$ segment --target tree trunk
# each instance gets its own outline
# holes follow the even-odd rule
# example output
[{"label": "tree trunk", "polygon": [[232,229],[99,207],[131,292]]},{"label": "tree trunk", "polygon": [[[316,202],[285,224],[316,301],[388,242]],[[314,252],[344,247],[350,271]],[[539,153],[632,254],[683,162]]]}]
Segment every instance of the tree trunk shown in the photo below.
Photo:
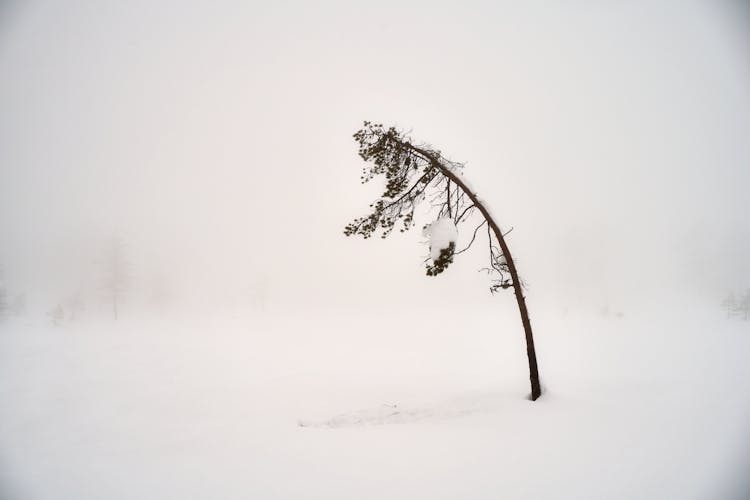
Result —
[{"label": "tree trunk", "polygon": [[519,277],[513,259],[499,227],[485,206],[479,199],[462,181],[454,172],[440,163],[437,158],[422,149],[412,146],[421,154],[428,158],[434,167],[450,180],[457,184],[460,188],[471,200],[487,221],[499,244],[507,263],[520,313],[524,330],[528,357],[531,391],[530,398],[533,402],[541,396],[541,390],[534,342],[531,325]]}]

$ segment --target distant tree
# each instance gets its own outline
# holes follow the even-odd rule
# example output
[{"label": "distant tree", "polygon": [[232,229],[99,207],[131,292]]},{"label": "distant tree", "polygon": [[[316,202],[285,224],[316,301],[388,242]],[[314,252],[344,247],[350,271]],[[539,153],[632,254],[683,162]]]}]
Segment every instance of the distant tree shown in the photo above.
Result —
[{"label": "distant tree", "polygon": [[61,304],[57,304],[54,308],[47,313],[47,315],[52,322],[54,326],[58,326],[62,323],[65,318],[65,312]]},{"label": "distant tree", "polygon": [[750,289],[747,289],[742,296],[738,302],[736,308],[737,312],[743,315],[745,321],[750,313]]},{"label": "distant tree", "polygon": [[727,318],[729,318],[736,312],[737,308],[737,300],[734,293],[730,292],[721,303],[722,308],[726,310]]},{"label": "distant tree", "polygon": [[4,284],[0,278],[0,320],[6,316],[8,312],[8,294]]},{"label": "distant tree", "polygon": [[26,310],[26,306],[27,302],[25,293],[20,293],[15,296],[11,305],[11,309],[12,313],[16,316],[21,316],[25,314]]},{"label": "distant tree", "polygon": [[[356,219],[345,227],[344,235],[360,235],[367,239],[377,232],[385,239],[397,225],[402,233],[414,226],[414,218],[417,207],[426,200],[435,215],[435,221],[424,226],[424,233],[429,239],[431,257],[427,260],[426,271],[427,276],[437,276],[447,269],[456,256],[468,250],[476,241],[479,230],[485,227],[487,235],[486,249],[488,264],[485,270],[491,278],[489,290],[493,293],[510,288],[514,290],[525,334],[531,386],[531,399],[535,400],[541,395],[541,391],[532,329],[520,279],[502,231],[485,203],[462,175],[463,164],[453,162],[443,157],[440,151],[424,144],[415,144],[409,136],[392,127],[388,128],[365,121],[363,127],[353,135],[359,146],[359,157],[372,164],[363,168],[362,183],[368,182],[377,175],[385,176],[386,186],[382,196],[370,205],[371,214]],[[457,251],[458,226],[473,221],[470,232],[471,237],[465,247]]]},{"label": "distant tree", "polygon": [[161,271],[156,271],[151,275],[150,284],[150,293],[148,297],[149,304],[157,310],[163,312],[172,302],[174,300],[172,284],[165,273]]},{"label": "distant tree", "polygon": [[260,313],[264,313],[269,294],[269,284],[268,277],[264,274],[256,276],[256,278],[251,293],[251,298],[255,306]]},{"label": "distant tree", "polygon": [[4,271],[2,265],[0,265],[0,321],[7,315],[9,307],[8,298],[8,291],[5,285],[4,278]]},{"label": "distant tree", "polygon": [[129,273],[130,265],[125,256],[125,243],[121,238],[115,237],[110,240],[105,248],[102,260],[103,274],[101,285],[103,290],[111,302],[114,319],[117,319],[119,314],[119,304],[129,284]]},{"label": "distant tree", "polygon": [[75,322],[86,309],[86,305],[85,301],[81,292],[74,292],[65,299],[62,304],[64,308],[68,314],[68,319]]}]

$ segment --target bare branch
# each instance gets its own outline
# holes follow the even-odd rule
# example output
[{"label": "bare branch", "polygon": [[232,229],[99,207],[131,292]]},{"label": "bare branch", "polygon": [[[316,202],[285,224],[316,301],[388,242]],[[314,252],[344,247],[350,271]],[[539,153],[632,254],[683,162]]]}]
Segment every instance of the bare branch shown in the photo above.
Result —
[{"label": "bare branch", "polygon": [[469,210],[477,208],[472,204],[464,209],[460,216],[459,215],[456,219],[456,224],[460,223],[465,214],[466,214]]},{"label": "bare branch", "polygon": [[475,240],[477,232],[487,221],[483,220],[474,230],[471,240],[465,248],[455,253],[454,255],[457,255],[466,251],[470,248]]},{"label": "bare branch", "polygon": [[451,195],[450,191],[451,187],[451,183],[449,179],[446,186],[447,200],[447,211],[448,217],[452,218],[451,205]]}]

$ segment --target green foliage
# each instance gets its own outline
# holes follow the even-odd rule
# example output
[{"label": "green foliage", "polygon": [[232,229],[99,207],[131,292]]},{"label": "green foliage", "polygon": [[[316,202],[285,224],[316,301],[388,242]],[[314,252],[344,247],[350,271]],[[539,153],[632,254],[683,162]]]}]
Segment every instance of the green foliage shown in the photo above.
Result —
[{"label": "green foliage", "polygon": [[[381,176],[385,179],[385,188],[381,196],[370,204],[371,213],[355,219],[343,229],[346,236],[361,235],[365,240],[378,233],[382,239],[388,237],[396,226],[403,232],[413,227],[415,207],[427,197],[433,210],[438,209],[436,218],[449,217],[457,224],[463,221],[462,215],[468,210],[470,215],[474,206],[472,201],[467,201],[466,193],[446,176],[446,171],[456,172],[464,165],[443,158],[440,151],[426,145],[414,145],[408,136],[393,127],[386,128],[381,124],[365,121],[362,128],[353,135],[359,146],[359,156],[365,161],[360,182],[365,183]],[[494,245],[488,227],[488,238],[490,242],[490,266],[486,269],[487,273],[500,278],[494,279],[490,291],[494,292],[512,286],[506,276],[509,270],[503,259],[502,252]],[[455,255],[468,249],[456,252],[456,244],[451,242],[448,248],[442,249],[438,258],[426,263],[426,275],[436,276],[444,272],[453,261]],[[468,247],[473,243],[478,229],[483,223],[476,227]]]},{"label": "green foliage", "polygon": [[359,156],[368,163],[363,169],[361,179],[362,183],[368,182],[377,176],[385,176],[385,189],[380,198],[369,205],[372,211],[369,215],[357,218],[345,227],[344,232],[345,236],[360,235],[367,239],[374,233],[381,231],[381,238],[387,237],[400,222],[400,233],[413,227],[414,211],[430,182],[438,175],[438,170],[415,151],[408,138],[393,127],[385,129],[382,124],[375,124],[365,121],[362,129],[356,132],[353,136],[359,145]]},{"label": "green foliage", "polygon": [[438,258],[431,264],[427,263],[426,267],[427,271],[426,272],[427,276],[436,276],[444,271],[453,261],[455,249],[455,242],[450,242],[448,247],[442,249]]}]

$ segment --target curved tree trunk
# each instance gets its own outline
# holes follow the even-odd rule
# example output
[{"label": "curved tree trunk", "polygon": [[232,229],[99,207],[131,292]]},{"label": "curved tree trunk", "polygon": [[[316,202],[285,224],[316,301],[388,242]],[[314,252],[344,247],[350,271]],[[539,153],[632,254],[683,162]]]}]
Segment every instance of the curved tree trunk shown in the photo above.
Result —
[{"label": "curved tree trunk", "polygon": [[520,313],[525,335],[531,387],[530,399],[534,401],[540,397],[541,391],[534,342],[529,316],[522,290],[521,283],[513,259],[499,227],[488,210],[480,200],[452,170],[442,165],[438,159],[428,152],[411,144],[412,148],[427,159],[446,177],[456,184],[470,199],[486,220],[495,236],[507,263]]},{"label": "curved tree trunk", "polygon": [[444,167],[437,162],[432,163],[447,177],[459,186],[464,193],[468,196],[487,221],[499,244],[508,267],[520,313],[525,334],[529,367],[531,390],[530,400],[536,400],[541,394],[541,390],[533,336],[528,312],[523,294],[520,280],[511,254],[498,226],[487,209],[476,196],[451,170]]}]

